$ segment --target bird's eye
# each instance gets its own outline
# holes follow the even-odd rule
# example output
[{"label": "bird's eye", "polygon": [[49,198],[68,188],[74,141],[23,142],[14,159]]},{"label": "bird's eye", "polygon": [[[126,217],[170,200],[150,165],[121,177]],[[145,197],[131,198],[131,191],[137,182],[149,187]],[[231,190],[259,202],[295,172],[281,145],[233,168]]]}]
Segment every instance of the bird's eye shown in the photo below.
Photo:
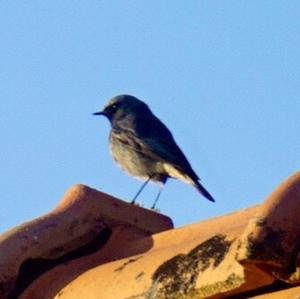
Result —
[{"label": "bird's eye", "polygon": [[117,108],[117,105],[115,104],[110,107],[114,110]]}]

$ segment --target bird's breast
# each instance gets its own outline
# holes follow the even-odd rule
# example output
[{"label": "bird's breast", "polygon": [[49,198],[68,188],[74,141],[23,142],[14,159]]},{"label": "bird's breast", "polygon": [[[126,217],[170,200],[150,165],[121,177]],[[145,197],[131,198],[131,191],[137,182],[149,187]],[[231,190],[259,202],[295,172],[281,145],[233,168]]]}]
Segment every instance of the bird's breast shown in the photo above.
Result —
[{"label": "bird's breast", "polygon": [[164,169],[162,163],[154,160],[148,156],[144,153],[142,148],[134,145],[127,136],[123,139],[121,135],[117,135],[111,132],[110,137],[110,151],[113,158],[120,168],[126,172],[131,175],[142,179],[146,179],[157,174],[164,174]]}]

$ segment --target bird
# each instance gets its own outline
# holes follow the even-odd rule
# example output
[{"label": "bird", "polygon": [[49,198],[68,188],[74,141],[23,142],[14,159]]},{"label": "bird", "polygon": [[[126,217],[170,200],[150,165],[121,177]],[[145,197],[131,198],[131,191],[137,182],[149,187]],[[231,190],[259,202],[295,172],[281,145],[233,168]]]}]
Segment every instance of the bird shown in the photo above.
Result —
[{"label": "bird", "polygon": [[111,127],[109,138],[109,147],[113,158],[120,168],[130,175],[143,180],[143,184],[134,197],[131,203],[134,204],[137,198],[149,181],[153,181],[160,184],[159,191],[151,208],[154,210],[158,200],[165,184],[169,178],[178,179],[194,187],[207,199],[213,202],[215,201],[211,194],[203,187],[198,176],[192,168],[189,162],[184,154],[177,144],[172,134],[165,124],[157,117],[152,112],[146,103],[131,95],[122,94],[114,97],[107,104],[101,112],[92,113],[95,115],[103,115],[110,121]]}]

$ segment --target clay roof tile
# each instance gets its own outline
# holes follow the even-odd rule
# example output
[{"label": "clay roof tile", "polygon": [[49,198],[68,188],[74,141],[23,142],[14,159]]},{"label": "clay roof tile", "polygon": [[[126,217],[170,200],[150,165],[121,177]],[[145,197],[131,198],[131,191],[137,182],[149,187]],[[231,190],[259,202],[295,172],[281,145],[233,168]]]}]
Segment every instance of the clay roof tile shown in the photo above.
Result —
[{"label": "clay roof tile", "polygon": [[220,217],[174,229],[171,221],[168,217],[140,207],[134,206],[103,193],[82,185],[76,185],[68,191],[56,209],[48,214],[17,227],[0,236],[0,298],[10,298],[32,299],[37,298],[83,299],[88,298],[122,299],[145,298],[246,298],[269,299],[282,298],[299,299],[300,289],[295,285],[300,284],[300,242],[300,171],[281,184],[266,200],[263,204]]}]

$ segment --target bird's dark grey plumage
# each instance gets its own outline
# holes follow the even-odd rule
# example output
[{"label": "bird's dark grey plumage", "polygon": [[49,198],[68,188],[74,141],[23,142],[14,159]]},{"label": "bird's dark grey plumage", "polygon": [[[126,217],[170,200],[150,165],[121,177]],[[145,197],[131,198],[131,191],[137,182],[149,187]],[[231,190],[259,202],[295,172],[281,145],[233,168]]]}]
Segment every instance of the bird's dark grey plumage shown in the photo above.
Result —
[{"label": "bird's dark grey plumage", "polygon": [[[146,181],[135,197],[133,202],[149,180],[160,182],[163,186],[169,177],[176,178],[194,186],[200,193],[210,201],[215,201],[209,193],[200,183],[199,178],[192,168],[187,159],[176,143],[169,129],[156,117],[145,103],[134,97],[129,95],[120,95],[111,99],[102,112],[93,113],[96,115],[104,115],[110,120],[111,126],[111,130],[109,139],[111,152],[114,159],[119,166],[129,174],[143,179]],[[161,191],[161,188],[159,193],[152,208],[154,208]]]}]

